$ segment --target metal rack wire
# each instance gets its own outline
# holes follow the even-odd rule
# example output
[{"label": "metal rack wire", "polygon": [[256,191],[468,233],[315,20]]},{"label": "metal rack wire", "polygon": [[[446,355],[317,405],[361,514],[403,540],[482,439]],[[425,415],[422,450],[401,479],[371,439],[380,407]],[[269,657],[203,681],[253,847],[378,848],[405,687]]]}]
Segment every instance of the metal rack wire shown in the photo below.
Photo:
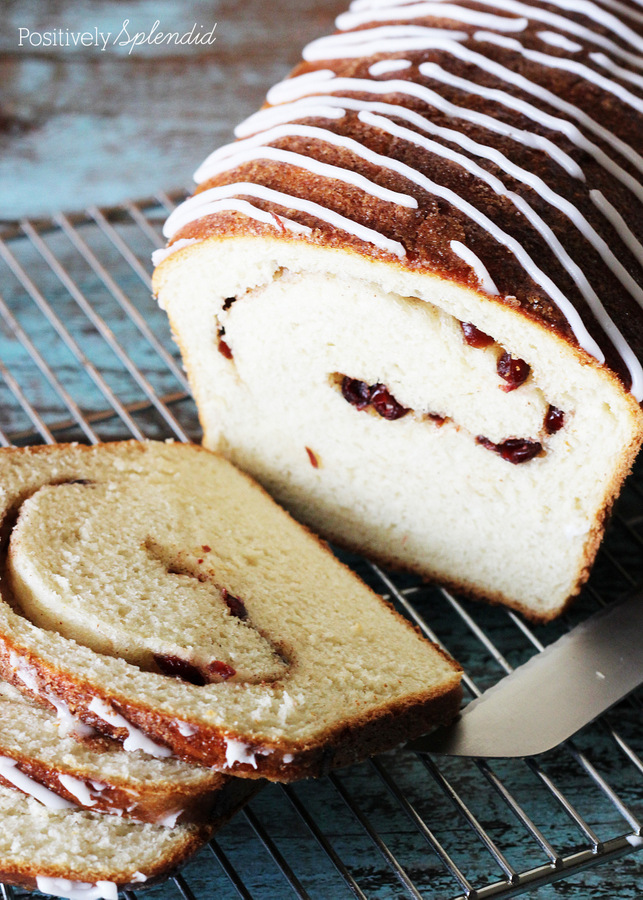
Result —
[{"label": "metal rack wire", "polygon": [[[640,691],[562,747],[534,760],[493,761],[441,760],[417,756],[404,748],[317,781],[288,786],[270,785],[178,875],[148,893],[159,900],[207,898],[383,898],[398,897],[484,900],[512,896],[642,850],[643,762]],[[0,226],[0,444],[52,443],[61,440],[97,441],[141,437],[198,440],[199,432],[195,409],[164,316],[150,296],[149,252],[161,244],[160,227],[175,198],[165,195],[112,208]],[[465,667],[465,690],[471,699],[591,612],[643,579],[643,466],[639,463],[623,494],[592,577],[576,607],[558,623],[534,628],[509,611],[473,604],[410,577],[389,574],[361,559],[344,556],[367,582],[389,598],[431,638],[443,644]],[[8,900],[24,894],[5,886],[1,895]],[[635,867],[640,859],[630,856],[619,865]]]}]

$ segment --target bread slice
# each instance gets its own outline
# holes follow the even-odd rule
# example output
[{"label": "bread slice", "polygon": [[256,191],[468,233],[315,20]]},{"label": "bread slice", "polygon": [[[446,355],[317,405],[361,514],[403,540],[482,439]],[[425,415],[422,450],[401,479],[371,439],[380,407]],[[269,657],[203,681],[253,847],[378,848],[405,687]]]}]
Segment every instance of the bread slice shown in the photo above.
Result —
[{"label": "bread slice", "polygon": [[193,445],[128,442],[91,447],[66,445],[0,451],[6,555],[0,607],[0,670],[6,680],[43,698],[65,702],[72,713],[103,732],[124,740],[125,749],[140,749],[157,756],[179,755],[225,772],[288,781],[383,750],[456,714],[460,697],[460,668],[338,562],[320,541],[295,522],[256,485],[224,459]]},{"label": "bread slice", "polygon": [[117,900],[118,887],[141,887],[167,876],[212,836],[215,825],[177,825],[173,829],[147,823],[138,823],[85,810],[53,810],[11,788],[0,786],[0,881],[57,896],[95,900]]},{"label": "bread slice", "polygon": [[301,66],[269,92],[266,106],[237,128],[238,141],[214,152],[196,172],[198,191],[170,215],[165,232],[171,244],[156,257],[155,290],[181,348],[204,430],[204,442],[253,475],[285,506],[325,537],[385,562],[517,609],[538,622],[557,616],[585,582],[601,539],[606,518],[643,438],[643,267],[642,156],[643,102],[631,58],[613,36],[640,44],[628,15],[588,6],[569,15],[511,2],[498,10],[449,4],[448,18],[434,16],[436,5],[357,1],[337,22],[339,32],[307,46]]},{"label": "bread slice", "polygon": [[33,796],[51,809],[70,809],[81,807],[147,822],[170,826],[180,822],[204,821],[210,817],[222,821],[234,812],[249,796],[250,783],[172,758],[157,759],[140,751],[125,753],[121,745],[73,719],[64,701],[51,697],[58,708],[59,717],[7,683],[0,682],[0,785],[13,787]]}]

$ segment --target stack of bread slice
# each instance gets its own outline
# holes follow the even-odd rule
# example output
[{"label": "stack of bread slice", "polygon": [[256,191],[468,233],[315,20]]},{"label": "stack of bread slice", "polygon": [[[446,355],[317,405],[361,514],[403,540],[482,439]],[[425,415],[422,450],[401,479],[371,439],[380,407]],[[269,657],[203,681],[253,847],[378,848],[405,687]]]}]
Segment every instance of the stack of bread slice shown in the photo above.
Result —
[{"label": "stack of bread slice", "polygon": [[295,522],[247,477],[222,458],[191,444],[121,442],[93,447],[69,445],[0,450],[3,546],[0,609],[0,673],[7,683],[0,690],[0,775],[4,844],[0,840],[0,873],[9,882],[40,888],[64,896],[113,897],[116,886],[159,877],[197,846],[259,787],[262,777],[287,782],[382,751],[453,717],[460,703],[460,668],[340,563],[316,537]]},{"label": "stack of bread slice", "polygon": [[37,800],[14,789],[0,787],[0,881],[74,900],[81,897],[85,900],[116,900],[119,887],[144,885],[161,879],[185,860],[209,838],[215,829],[212,823],[177,825],[171,828],[98,813],[83,808],[65,809],[48,808]]},{"label": "stack of bread slice", "polygon": [[49,696],[47,700],[55,705],[56,713],[5,682],[0,684],[0,880],[64,897],[115,900],[118,887],[141,885],[168,875],[220,828],[263,785],[238,779],[171,757],[156,758],[141,749],[126,753],[120,744],[74,718],[65,702]]}]

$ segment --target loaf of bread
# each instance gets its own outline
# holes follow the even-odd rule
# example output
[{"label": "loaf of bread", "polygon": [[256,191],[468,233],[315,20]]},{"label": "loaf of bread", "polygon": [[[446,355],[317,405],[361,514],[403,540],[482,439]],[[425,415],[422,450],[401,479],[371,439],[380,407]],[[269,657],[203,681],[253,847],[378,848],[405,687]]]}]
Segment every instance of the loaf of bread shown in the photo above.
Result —
[{"label": "loaf of bread", "polygon": [[0,451],[4,550],[0,610],[0,675],[14,685],[54,705],[63,702],[72,714],[104,733],[123,741],[126,748],[162,758],[177,756],[229,773],[288,781],[312,775],[390,747],[456,715],[460,698],[460,668],[339,562],[324,545],[275,504],[262,489],[224,459],[194,445],[124,442],[97,446],[61,445]]},{"label": "loaf of bread", "polygon": [[177,825],[173,829],[147,823],[138,823],[81,809],[51,809],[14,789],[0,786],[0,882],[77,900],[117,900],[118,887],[139,888],[167,876],[212,835],[214,828],[210,825]]},{"label": "loaf of bread", "polygon": [[170,246],[157,254],[154,285],[182,352],[201,417],[206,447],[218,450],[259,480],[288,509],[328,539],[477,596],[506,604],[541,622],[555,617],[581,588],[596,554],[609,512],[643,437],[643,313],[641,143],[643,120],[641,15],[634,4],[554,1],[545,6],[513,0],[450,3],[403,0],[356,0],[337,21],[338,33],[308,44],[300,67],[268,93],[267,106],[237,127],[238,141],[214,152],[197,170],[198,192],[170,214],[165,230]]},{"label": "loaf of bread", "polygon": [[[103,736],[72,717],[65,702],[55,697],[48,699],[57,706],[58,716],[8,684],[0,681],[0,786],[13,787],[32,796],[52,809],[69,809],[82,807],[127,818],[169,826],[194,821],[215,821],[222,824],[250,797],[256,782],[231,778],[203,767],[186,763],[174,758],[154,758],[141,751],[125,752],[119,743]],[[17,676],[24,675],[27,683],[22,682],[23,690],[29,687],[30,680],[23,666],[17,663]]]}]

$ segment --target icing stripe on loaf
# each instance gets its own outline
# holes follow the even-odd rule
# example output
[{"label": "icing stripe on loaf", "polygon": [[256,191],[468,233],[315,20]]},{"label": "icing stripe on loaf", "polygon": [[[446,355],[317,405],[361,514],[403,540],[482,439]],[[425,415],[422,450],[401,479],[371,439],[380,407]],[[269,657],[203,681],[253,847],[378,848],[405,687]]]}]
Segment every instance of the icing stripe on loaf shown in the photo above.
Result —
[{"label": "icing stripe on loaf", "polygon": [[[418,227],[431,198],[441,198],[512,255],[534,286],[554,303],[580,346],[591,356],[616,368],[637,399],[643,401],[643,369],[629,340],[616,323],[612,311],[617,292],[625,290],[635,305],[643,307],[641,245],[630,195],[643,201],[643,158],[626,128],[617,133],[600,110],[622,104],[629,116],[643,113],[639,68],[643,67],[643,39],[636,30],[641,18],[615,0],[606,8],[589,0],[555,0],[560,12],[511,0],[481,0],[482,9],[448,2],[405,2],[401,0],[359,0],[337,19],[338,33],[315,40],[303,50],[307,68],[273,87],[266,96],[269,105],[236,128],[238,142],[215,151],[194,174],[204,188],[169,217],[164,234],[170,239],[197,220],[229,208],[217,204],[244,196],[245,214],[269,225],[272,205],[322,221],[379,250],[402,259],[410,250],[386,210],[366,222],[344,212],[350,202],[345,190],[363,191],[368,207],[394,202],[416,213]],[[325,202],[297,196],[302,187],[284,190],[280,167],[306,169],[329,188]],[[476,278],[480,287],[493,284],[500,297],[510,293],[494,276],[491,245],[475,256],[489,278]],[[507,227],[491,210],[487,188],[518,211]],[[473,186],[455,191],[448,179],[453,166],[462,168]],[[532,233],[556,264],[548,268],[530,249]],[[297,232],[286,223],[294,238],[317,240],[320,230]],[[383,133],[389,136],[396,158],[381,152]],[[266,162],[253,168],[252,178],[244,182],[244,167],[253,161]],[[365,176],[374,164],[381,168],[378,178]],[[466,124],[461,132],[449,126],[452,119]],[[573,187],[561,178],[561,167],[573,180]],[[462,260],[451,241],[445,249]],[[588,253],[593,279],[585,274]],[[556,169],[545,167],[543,157],[555,163]],[[434,178],[432,160],[441,161]],[[403,52],[405,59],[385,58]],[[602,268],[597,278],[595,258]]]}]

